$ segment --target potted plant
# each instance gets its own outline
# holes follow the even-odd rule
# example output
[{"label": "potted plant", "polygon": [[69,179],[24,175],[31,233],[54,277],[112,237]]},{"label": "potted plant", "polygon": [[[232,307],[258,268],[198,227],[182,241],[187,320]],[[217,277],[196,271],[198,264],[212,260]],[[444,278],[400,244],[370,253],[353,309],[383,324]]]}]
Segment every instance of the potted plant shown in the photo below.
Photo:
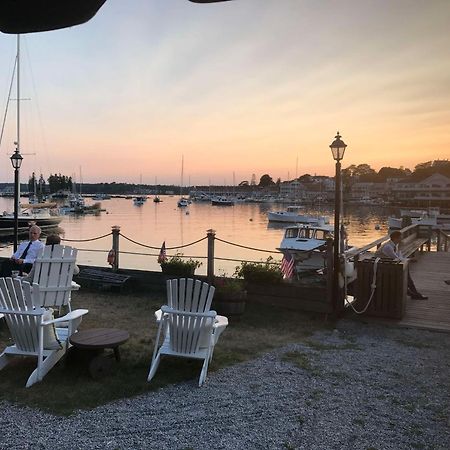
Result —
[{"label": "potted plant", "polygon": [[246,285],[249,283],[278,284],[280,284],[283,280],[283,275],[279,265],[274,262],[272,257],[268,257],[266,261],[256,262],[242,262],[240,266],[236,267],[235,276],[245,279]]},{"label": "potted plant", "polygon": [[160,263],[162,271],[165,275],[177,277],[190,277],[194,276],[195,270],[200,267],[202,263],[197,260],[193,260],[192,258],[185,260],[182,259],[183,253],[178,253],[166,260]]},{"label": "potted plant", "polygon": [[228,317],[231,316],[237,317],[243,314],[245,310],[245,304],[247,295],[243,281],[235,278],[229,278],[224,274],[223,276],[215,277],[214,284],[215,288],[216,288],[213,301],[213,309],[217,311],[217,313]]}]

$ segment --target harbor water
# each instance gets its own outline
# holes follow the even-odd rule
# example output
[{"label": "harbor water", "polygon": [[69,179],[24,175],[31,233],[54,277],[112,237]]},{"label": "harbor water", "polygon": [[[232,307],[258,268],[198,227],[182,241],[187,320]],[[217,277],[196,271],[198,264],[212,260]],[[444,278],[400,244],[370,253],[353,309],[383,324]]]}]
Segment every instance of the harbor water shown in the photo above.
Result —
[{"label": "harbor water", "polygon": [[[218,238],[241,245],[275,251],[281,240],[285,224],[268,224],[267,212],[271,210],[284,210],[285,206],[274,203],[238,203],[233,206],[214,206],[205,202],[194,202],[186,208],[177,208],[178,196],[161,196],[162,203],[154,203],[151,196],[143,206],[134,206],[132,199],[118,198],[102,201],[102,208],[107,210],[98,215],[66,215],[60,225],[63,238],[74,240],[86,240],[110,233],[112,225],[120,226],[122,234],[137,242],[158,248],[151,249],[135,244],[122,237],[120,239],[120,267],[150,270],[160,270],[156,257],[147,254],[157,255],[163,241],[170,247],[182,246],[205,237],[207,229],[214,229]],[[360,246],[387,234],[387,218],[393,211],[386,208],[374,206],[350,206],[345,208],[343,215],[351,245]],[[84,242],[65,242],[79,249],[78,260],[80,264],[107,266],[107,254],[112,245],[112,238],[109,236],[102,239]],[[266,259],[270,254],[237,247],[216,241],[215,256],[225,258],[257,261]],[[196,257],[206,257],[208,243],[204,240],[196,244],[177,250],[185,255]],[[239,262],[217,260],[215,264],[216,272],[231,275]],[[321,207],[319,211],[313,207],[305,207],[305,213],[328,215],[332,223],[334,214],[333,205]],[[0,210],[13,211],[13,200],[9,198],[0,198]],[[0,256],[9,256],[12,252],[12,245],[3,241]],[[203,263],[197,273],[206,273],[206,259],[200,259]],[[168,256],[177,253],[176,249],[167,251]],[[274,260],[280,260],[280,255],[273,254]],[[122,252],[139,253],[141,254],[130,254]],[[94,201],[87,199],[88,204]]]}]

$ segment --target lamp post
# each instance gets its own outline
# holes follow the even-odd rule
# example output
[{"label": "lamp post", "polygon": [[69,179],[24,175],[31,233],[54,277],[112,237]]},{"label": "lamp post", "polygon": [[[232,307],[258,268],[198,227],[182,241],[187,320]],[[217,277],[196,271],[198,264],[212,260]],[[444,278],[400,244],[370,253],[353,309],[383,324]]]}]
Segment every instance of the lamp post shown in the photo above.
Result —
[{"label": "lamp post", "polygon": [[21,166],[23,158],[19,151],[19,147],[16,141],[16,148],[13,154],[10,158],[12,165],[14,169],[14,251],[18,250],[17,249],[18,243],[18,224],[19,202],[19,192],[20,188],[19,179],[19,170]]},{"label": "lamp post", "polygon": [[335,139],[330,146],[333,158],[336,162],[335,169],[335,206],[334,229],[334,247],[333,270],[333,312],[337,314],[338,300],[340,297],[339,276],[340,260],[340,217],[341,195],[341,161],[344,156],[346,145],[341,139],[339,132],[337,132]]}]

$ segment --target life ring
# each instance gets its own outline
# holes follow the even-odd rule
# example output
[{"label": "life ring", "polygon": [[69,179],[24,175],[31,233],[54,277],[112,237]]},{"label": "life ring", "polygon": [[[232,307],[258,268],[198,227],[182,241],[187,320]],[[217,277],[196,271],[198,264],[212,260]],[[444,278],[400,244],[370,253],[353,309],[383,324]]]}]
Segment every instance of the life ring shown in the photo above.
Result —
[{"label": "life ring", "polygon": [[108,252],[107,261],[111,266],[113,266],[115,262],[116,254],[114,249],[112,249]]}]

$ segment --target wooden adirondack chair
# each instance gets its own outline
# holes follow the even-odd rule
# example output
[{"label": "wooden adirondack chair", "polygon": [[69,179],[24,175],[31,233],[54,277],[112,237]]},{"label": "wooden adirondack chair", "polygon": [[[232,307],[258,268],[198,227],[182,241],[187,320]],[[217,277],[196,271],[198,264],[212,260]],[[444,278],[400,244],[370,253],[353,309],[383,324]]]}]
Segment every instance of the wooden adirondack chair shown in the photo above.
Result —
[{"label": "wooden adirondack chair", "polygon": [[[6,348],[0,356],[0,371],[8,364],[13,356],[30,356],[37,357],[37,366],[28,379],[25,387],[29,387],[42,379],[64,354],[70,346],[69,337],[77,330],[83,315],[89,312],[84,309],[75,310],[60,318],[52,320],[44,320],[45,309],[41,307],[41,295],[38,284],[33,284],[33,290],[29,283],[18,279],[0,278],[0,313],[5,314],[5,319],[11,334],[14,344]],[[60,343],[56,348],[48,349],[44,347],[44,328],[55,326],[56,336]],[[68,322],[68,327],[60,328],[56,326],[63,322]]]},{"label": "wooden adirondack chair", "polygon": [[[213,331],[214,321],[216,317],[216,311],[200,312],[190,312],[177,310],[164,305],[162,308],[162,318],[159,325],[153,355],[148,377],[148,382],[154,377],[160,362],[161,355],[166,355],[198,359],[203,359],[204,361],[199,380],[199,387],[205,381],[209,362],[212,356],[215,341]],[[166,331],[162,345],[158,349],[161,335]]]},{"label": "wooden adirondack chair", "polygon": [[40,296],[40,306],[61,308],[63,306],[68,306],[70,311],[71,291],[80,287],[72,282],[73,275],[77,254],[77,249],[69,246],[57,245],[49,245],[45,246],[33,265],[34,270],[33,283],[39,284]]},{"label": "wooden adirondack chair", "polygon": [[171,279],[166,281],[167,291],[167,305],[171,308],[182,311],[203,313],[209,311],[211,306],[215,290],[215,287],[199,280],[195,280],[188,278],[181,278],[179,279]]}]

